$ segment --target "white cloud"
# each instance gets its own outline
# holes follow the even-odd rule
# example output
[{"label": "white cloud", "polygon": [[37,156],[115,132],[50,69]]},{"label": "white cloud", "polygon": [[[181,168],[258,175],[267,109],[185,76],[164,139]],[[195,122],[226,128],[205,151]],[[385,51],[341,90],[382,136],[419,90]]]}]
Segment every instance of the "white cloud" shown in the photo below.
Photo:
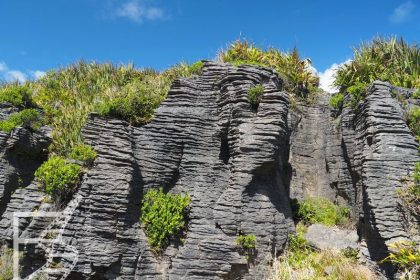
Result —
[{"label": "white cloud", "polygon": [[27,79],[27,75],[20,71],[16,70],[10,70],[12,71],[7,71],[4,76],[7,81],[14,81],[25,82]]},{"label": "white cloud", "polygon": [[134,0],[125,3],[119,8],[117,9],[116,14],[117,17],[124,17],[141,24],[144,20],[159,20],[164,18],[164,11],[160,8],[147,5],[144,1]]},{"label": "white cloud", "polygon": [[396,8],[395,8],[393,12],[390,16],[389,19],[392,23],[396,23],[397,24],[402,23],[408,20],[410,17],[412,13],[415,8],[415,5],[410,1],[409,1],[400,5]]},{"label": "white cloud", "polygon": [[320,79],[320,83],[319,87],[323,89],[323,90],[327,92],[332,93],[338,92],[339,89],[333,85],[335,78],[336,73],[340,66],[347,64],[351,62],[351,60],[350,59],[338,64],[336,63],[333,64],[327,69],[323,72],[319,72],[318,75]]},{"label": "white cloud", "polygon": [[31,71],[32,76],[36,79],[39,79],[46,75],[46,72],[38,70],[34,71]]},{"label": "white cloud", "polygon": [[2,72],[7,71],[8,67],[7,67],[6,63],[2,62],[0,62],[0,72]]},{"label": "white cloud", "polygon": [[33,71],[29,71],[9,70],[9,69],[6,63],[2,61],[0,61],[0,80],[4,80],[8,82],[17,81],[21,82],[25,82],[30,77],[33,79],[38,79],[42,77],[47,73],[44,72],[39,70]]}]

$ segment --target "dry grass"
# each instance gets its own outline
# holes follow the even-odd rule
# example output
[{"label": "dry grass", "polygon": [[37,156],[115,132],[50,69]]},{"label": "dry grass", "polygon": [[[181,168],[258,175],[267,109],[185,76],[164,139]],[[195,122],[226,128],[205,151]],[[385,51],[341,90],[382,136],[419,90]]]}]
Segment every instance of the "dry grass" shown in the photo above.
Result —
[{"label": "dry grass", "polygon": [[275,260],[273,264],[273,268],[268,280],[331,280],[335,279],[346,280],[352,280],[356,279],[361,280],[372,280],[376,279],[374,274],[370,269],[365,266],[358,264],[353,260],[347,258],[339,251],[326,250],[319,252],[312,252],[302,261],[298,263],[292,262],[290,260],[292,252],[287,252],[278,259]]},{"label": "dry grass", "polygon": [[4,246],[0,248],[0,280],[9,280],[13,279],[13,250]]}]

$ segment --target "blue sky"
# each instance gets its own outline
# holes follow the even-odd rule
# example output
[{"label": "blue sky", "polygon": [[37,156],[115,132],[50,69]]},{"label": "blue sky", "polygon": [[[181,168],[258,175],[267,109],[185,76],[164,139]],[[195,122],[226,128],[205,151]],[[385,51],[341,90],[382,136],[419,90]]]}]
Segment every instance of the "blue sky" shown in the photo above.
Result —
[{"label": "blue sky", "polygon": [[346,1],[334,0],[253,0],[69,0],[1,0],[0,5],[0,78],[8,80],[17,79],[23,80],[38,77],[46,70],[63,66],[81,59],[122,63],[132,62],[138,67],[151,67],[161,70],[180,61],[192,62],[201,59],[212,59],[220,49],[241,36],[254,42],[259,46],[266,47],[271,46],[288,51],[296,45],[300,51],[302,56],[311,58],[316,69],[323,75],[327,75],[334,63],[339,64],[352,57],[352,46],[356,46],[363,40],[368,40],[377,35],[395,35],[402,36],[410,42],[420,42],[420,0],[351,0]]}]

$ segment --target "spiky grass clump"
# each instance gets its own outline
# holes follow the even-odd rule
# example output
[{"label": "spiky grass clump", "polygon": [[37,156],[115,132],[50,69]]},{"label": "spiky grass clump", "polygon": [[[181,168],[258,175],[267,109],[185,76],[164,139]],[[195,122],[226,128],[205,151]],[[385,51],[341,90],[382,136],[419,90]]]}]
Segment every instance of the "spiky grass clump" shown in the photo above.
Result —
[{"label": "spiky grass clump", "polygon": [[350,62],[340,67],[336,74],[335,85],[340,87],[341,92],[347,91],[353,87],[358,87],[349,95],[354,99],[352,103],[354,107],[364,96],[361,89],[365,88],[375,80],[380,80],[387,81],[394,85],[409,88],[420,88],[420,49],[416,44],[410,45],[401,38],[399,39],[393,37],[388,39],[384,38],[377,38],[370,42],[362,43],[360,47],[354,49],[354,57]]},{"label": "spiky grass clump", "polygon": [[306,97],[311,90],[315,90],[319,84],[319,79],[311,70],[311,61],[308,59],[301,59],[298,52],[297,48],[294,48],[292,52],[282,52],[276,49],[272,48],[265,50],[259,48],[250,43],[245,40],[239,40],[230,45],[230,46],[227,50],[219,54],[219,56],[222,61],[232,63],[236,65],[248,64],[272,68],[284,78],[286,90],[301,97]]},{"label": "spiky grass clump", "polygon": [[349,208],[341,206],[335,204],[331,201],[325,198],[319,197],[311,197],[313,198],[308,198],[300,202],[295,205],[295,215],[297,219],[302,221],[306,223],[318,223],[330,226],[344,224],[349,221]]},{"label": "spiky grass clump", "polygon": [[357,263],[357,259],[353,256],[348,257],[346,251],[327,250],[315,251],[303,237],[306,228],[301,222],[297,226],[297,235],[289,235],[289,240],[285,250],[281,256],[274,260],[272,269],[269,276],[268,280],[301,280],[306,279],[329,280],[337,279],[344,280],[351,280],[355,279],[366,280],[372,280],[376,279],[373,272],[366,267]]}]

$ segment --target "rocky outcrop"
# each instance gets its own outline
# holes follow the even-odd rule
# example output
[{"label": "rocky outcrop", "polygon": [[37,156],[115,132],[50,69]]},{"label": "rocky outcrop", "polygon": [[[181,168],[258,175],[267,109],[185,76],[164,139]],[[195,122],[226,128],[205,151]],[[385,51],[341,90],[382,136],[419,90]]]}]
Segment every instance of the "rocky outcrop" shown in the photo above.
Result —
[{"label": "rocky outcrop", "polygon": [[[417,144],[404,121],[402,105],[392,96],[393,86],[379,82],[373,84],[364,102],[355,111],[345,107],[341,112],[331,111],[327,104],[327,96],[321,97],[315,105],[300,105],[300,111],[289,111],[289,101],[281,79],[270,69],[205,62],[202,75],[175,81],[166,99],[160,106],[151,122],[141,127],[134,127],[123,121],[91,114],[83,129],[84,141],[95,149],[98,155],[93,166],[85,171],[81,185],[58,218],[48,223],[37,218],[29,219],[21,224],[22,236],[41,236],[47,238],[45,229],[55,229],[55,234],[49,237],[53,245],[35,246],[25,261],[25,273],[46,274],[52,279],[263,279],[271,260],[283,250],[289,233],[295,231],[289,199],[321,195],[351,207],[353,219],[360,220],[358,232],[366,245],[365,255],[372,260],[380,260],[387,252],[387,243],[402,238],[409,238],[404,217],[395,192],[401,185],[400,178],[412,172],[414,162],[418,161]],[[33,132],[20,127],[11,134],[0,133],[0,242],[12,243],[11,220],[14,211],[55,211],[33,180],[33,172],[45,159],[49,140],[47,131]],[[149,189],[163,188],[165,192],[188,193],[191,199],[188,227],[183,243],[171,239],[170,246],[158,256],[151,249],[139,222],[142,197]],[[248,261],[235,244],[238,234],[255,234],[257,241],[257,253]],[[250,88],[261,84],[265,88],[261,103],[256,107],[249,104],[246,94]],[[11,114],[10,108],[1,107],[0,116]],[[383,267],[389,272],[388,277],[392,278],[392,268]],[[352,231],[352,246],[356,239]],[[402,95],[411,93],[400,89]]]}]

